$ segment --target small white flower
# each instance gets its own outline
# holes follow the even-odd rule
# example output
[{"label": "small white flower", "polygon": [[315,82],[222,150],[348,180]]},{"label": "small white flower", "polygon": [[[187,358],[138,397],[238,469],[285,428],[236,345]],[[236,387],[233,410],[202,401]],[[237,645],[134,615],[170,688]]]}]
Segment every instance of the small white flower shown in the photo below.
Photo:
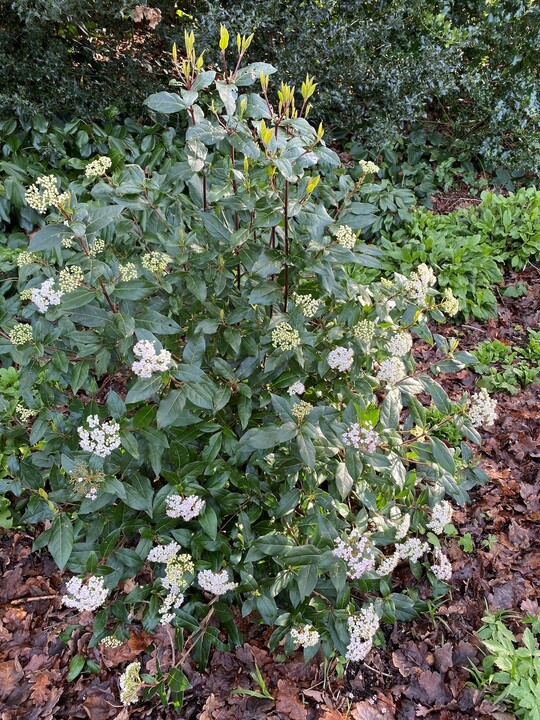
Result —
[{"label": "small white flower", "polygon": [[273,330],[271,335],[274,348],[284,351],[291,350],[300,345],[300,336],[297,330],[293,329],[289,323],[281,323]]},{"label": "small white flower", "polygon": [[365,659],[372,647],[373,643],[373,639],[380,625],[380,620],[376,612],[374,605],[370,605],[360,610],[357,616],[350,616],[348,619],[348,627],[350,638],[346,653],[346,660],[354,662],[359,662]]},{"label": "small white flower", "polygon": [[362,534],[358,528],[353,528],[348,537],[336,539],[333,554],[342,559],[347,563],[348,569],[347,574],[352,579],[358,579],[375,568],[375,555],[373,546],[369,535]]},{"label": "small white flower", "polygon": [[423,542],[417,538],[411,538],[405,542],[396,546],[396,551],[401,559],[408,559],[412,562],[417,562],[420,558],[423,555],[428,551],[429,547],[427,543]]},{"label": "small white flower", "polygon": [[371,161],[360,160],[359,163],[361,169],[364,175],[373,174],[377,174],[381,168]]},{"label": "small white flower", "polygon": [[150,551],[147,557],[147,562],[166,563],[180,552],[181,546],[175,541],[173,541],[167,545],[158,545],[153,547]]},{"label": "small white flower", "polygon": [[425,305],[427,301],[427,295],[430,289],[436,282],[436,277],[432,270],[426,264],[422,263],[418,267],[416,271],[412,272],[407,283],[406,288],[410,298],[414,302],[418,305]]},{"label": "small white flower", "polygon": [[451,579],[452,575],[452,566],[448,559],[442,552],[440,549],[435,548],[434,553],[436,562],[430,568],[434,575],[441,581],[447,581]]},{"label": "small white flower", "polygon": [[297,629],[291,629],[290,634],[291,638],[297,643],[305,648],[315,646],[319,642],[320,638],[318,631],[314,629],[312,625],[304,625],[306,626],[301,626]]},{"label": "small white flower", "polygon": [[54,290],[55,281],[54,278],[50,278],[42,283],[40,287],[32,289],[31,295],[31,299],[41,313],[46,313],[50,306],[56,306],[60,304],[63,293],[61,290]]},{"label": "small white flower", "polygon": [[336,240],[339,244],[347,249],[353,250],[356,244],[357,237],[349,226],[344,225],[338,228],[336,232]]},{"label": "small white flower", "polygon": [[439,535],[443,532],[446,525],[452,522],[453,511],[452,507],[448,501],[444,500],[434,506],[432,510],[432,520],[427,524],[427,528],[432,530],[435,534]]},{"label": "small white flower", "polygon": [[412,335],[407,332],[398,332],[391,337],[387,343],[386,346],[387,351],[394,357],[402,357],[409,353],[412,348],[413,342]]},{"label": "small white flower", "polygon": [[154,372],[164,372],[171,367],[172,357],[170,352],[163,349],[157,354],[153,342],[142,340],[136,343],[133,349],[135,356],[141,358],[134,362],[131,367],[132,371],[138,376],[142,378],[150,378]]},{"label": "small white flower", "polygon": [[497,401],[489,396],[488,392],[485,388],[481,388],[479,393],[472,397],[470,407],[468,413],[469,420],[474,427],[489,426],[493,425],[497,417],[496,409]]},{"label": "small white flower", "polygon": [[377,379],[384,383],[391,385],[396,383],[406,377],[406,370],[402,361],[396,357],[391,357],[382,361],[376,374]]},{"label": "small white flower", "polygon": [[167,508],[166,513],[169,517],[176,518],[181,518],[185,521],[189,521],[201,514],[205,507],[205,500],[196,495],[184,497],[177,494],[171,494],[166,499]]},{"label": "small white flower", "polygon": [[229,581],[227,569],[224,569],[219,572],[213,572],[209,570],[203,570],[198,573],[197,578],[199,584],[202,589],[217,596],[224,594],[236,588],[238,584]]},{"label": "small white flower", "polygon": [[313,317],[317,312],[321,304],[321,300],[315,299],[311,294],[301,295],[295,293],[292,294],[292,298],[295,304],[307,318]]},{"label": "small white flower", "polygon": [[290,386],[287,391],[290,396],[297,395],[302,395],[305,391],[305,387],[303,383],[299,381],[297,381]]},{"label": "small white flower", "polygon": [[80,612],[87,611],[93,612],[103,605],[108,595],[108,590],[104,588],[104,578],[100,577],[90,576],[85,584],[80,578],[76,577],[71,578],[66,584],[66,588],[67,594],[63,596],[62,601],[64,605],[79,610]]},{"label": "small white flower", "polygon": [[407,534],[410,527],[411,521],[411,517],[409,514],[405,514],[400,520],[397,526],[396,525],[395,538],[397,540],[401,540],[405,538]]},{"label": "small white flower", "polygon": [[118,423],[111,421],[100,422],[98,415],[94,415],[87,418],[88,429],[82,426],[77,428],[80,439],[80,446],[82,450],[104,458],[110,455],[116,449],[120,447],[121,441],[119,433],[120,427]]},{"label": "small white flower", "polygon": [[338,370],[342,372],[347,372],[352,366],[354,359],[354,349],[339,347],[331,351],[328,356],[328,364],[330,368]]},{"label": "small white flower", "polygon": [[104,175],[107,170],[111,167],[112,163],[111,159],[106,156],[102,156],[97,159],[91,162],[86,166],[85,171],[85,176],[92,179],[100,176]]},{"label": "small white flower", "polygon": [[142,684],[140,676],[141,664],[140,662],[134,662],[128,665],[124,673],[120,676],[119,685],[121,690],[120,697],[121,702],[125,705],[129,705],[137,702],[140,689]]},{"label": "small white flower", "polygon": [[362,450],[369,453],[374,453],[377,447],[380,443],[381,439],[377,432],[371,428],[362,426],[358,423],[354,423],[342,436],[343,441],[346,446]]}]

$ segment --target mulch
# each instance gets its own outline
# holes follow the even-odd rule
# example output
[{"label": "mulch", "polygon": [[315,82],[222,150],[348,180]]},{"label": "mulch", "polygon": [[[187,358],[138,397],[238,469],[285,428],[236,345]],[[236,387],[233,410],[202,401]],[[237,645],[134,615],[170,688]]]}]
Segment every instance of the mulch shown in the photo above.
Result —
[{"label": "mulch", "polygon": [[[238,621],[246,642],[231,652],[214,651],[206,670],[200,671],[188,660],[183,666],[191,684],[181,711],[162,707],[158,700],[123,709],[118,699],[118,678],[127,663],[139,659],[150,673],[157,663],[164,668],[173,661],[169,636],[162,627],[152,639],[134,623],[130,640],[115,649],[87,649],[92,616],[79,615],[59,604],[64,580],[46,552],[31,553],[32,537],[24,532],[8,532],[0,541],[0,720],[58,720],[65,718],[99,720],[126,719],[237,720],[410,720],[421,717],[430,720],[512,720],[513,714],[491,703],[470,682],[469,666],[482,664],[482,650],[475,633],[486,610],[508,610],[519,615],[538,611],[540,584],[540,385],[530,385],[518,395],[497,394],[499,419],[493,427],[486,429],[479,457],[491,481],[473,491],[470,504],[456,511],[454,520],[459,535],[449,541],[447,550],[453,566],[452,592],[436,607],[416,621],[385,628],[387,648],[373,650],[363,664],[349,666],[343,678],[337,678],[334,666],[325,667],[320,656],[306,666],[299,653],[287,659],[267,651],[268,632],[250,618]],[[528,295],[517,299],[501,298],[500,316],[482,325],[449,326],[438,330],[459,335],[461,349],[473,348],[480,340],[496,338],[508,343],[523,344],[526,327],[538,328],[540,320],[540,273],[533,268],[519,275],[508,275],[507,284],[521,280],[528,285]],[[454,376],[440,378],[450,395],[473,389],[477,378],[467,369]],[[75,654],[88,655],[100,670],[95,674],[86,672],[68,683],[69,662]],[[251,675],[257,665],[274,700],[233,692],[241,688],[261,692]],[[434,362],[433,351],[419,345],[419,362]],[[468,554],[457,541],[468,532],[475,548]],[[58,638],[68,625],[77,625],[67,643]]]}]

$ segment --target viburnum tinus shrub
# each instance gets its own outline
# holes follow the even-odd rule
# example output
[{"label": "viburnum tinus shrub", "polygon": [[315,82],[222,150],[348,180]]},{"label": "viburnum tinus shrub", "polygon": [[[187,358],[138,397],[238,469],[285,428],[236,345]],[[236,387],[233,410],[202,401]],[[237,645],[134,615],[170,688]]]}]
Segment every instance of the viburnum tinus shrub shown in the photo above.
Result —
[{"label": "viburnum tinus shrub", "polygon": [[[186,58],[178,67],[180,91],[153,94],[146,104],[157,113],[187,115],[183,157],[150,174],[136,164],[113,169],[107,156],[91,160],[79,179],[60,189],[55,176],[39,176],[26,193],[27,202],[46,223],[17,254],[16,269],[3,276],[1,363],[15,370],[14,394],[1,401],[5,476],[1,488],[12,497],[15,521],[40,526],[35,548],[48,547],[59,567],[68,571],[63,604],[96,613],[91,646],[117,644],[127,637],[130,623],[139,622],[150,632],[161,623],[174,625],[179,646],[175,666],[147,676],[139,663],[131,664],[120,679],[120,699],[127,704],[154,693],[179,705],[187,682],[179,667],[189,652],[203,666],[213,645],[221,649],[241,641],[237,620],[240,614],[274,628],[268,644],[289,653],[301,645],[307,659],[319,651],[342,662],[362,660],[383,638],[379,625],[415,617],[426,606],[417,585],[423,577],[440,595],[452,572],[440,540],[453,511],[447,498],[463,504],[469,489],[484,478],[465,440],[480,443],[477,427],[494,422],[494,404],[484,392],[452,402],[431,372],[414,368],[413,337],[437,344],[440,352],[434,372],[458,370],[474,358],[426,327],[430,315],[439,320],[458,311],[451,292],[438,293],[436,277],[427,265],[363,288],[349,274],[356,265],[377,266],[380,251],[361,242],[355,230],[363,209],[354,194],[377,167],[363,161],[359,181],[342,172],[338,182],[328,180],[340,162],[305,117],[313,86],[308,77],[298,100],[292,87],[281,86],[277,107],[266,100],[272,66],[260,63],[242,67],[241,59],[250,38],[238,38],[240,60],[226,58],[228,34],[222,29],[220,44],[228,70],[221,77],[203,68],[191,35],[186,36]],[[440,438],[446,423],[455,428],[461,441],[454,448]]]}]

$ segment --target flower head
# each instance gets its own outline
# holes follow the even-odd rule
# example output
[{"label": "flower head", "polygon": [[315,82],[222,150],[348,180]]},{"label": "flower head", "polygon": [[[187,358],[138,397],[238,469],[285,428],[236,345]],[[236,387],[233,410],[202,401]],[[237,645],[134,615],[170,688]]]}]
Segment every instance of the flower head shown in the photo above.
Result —
[{"label": "flower head", "polygon": [[137,342],[133,349],[134,354],[140,359],[134,362],[131,367],[133,372],[141,378],[149,378],[154,372],[165,372],[170,366],[172,362],[172,357],[170,352],[163,349],[157,354],[153,342],[142,340]]},{"label": "flower head", "polygon": [[140,690],[142,682],[140,677],[141,663],[139,662],[133,662],[128,665],[124,673],[120,676],[119,685],[121,690],[120,695],[121,702],[125,705],[129,705],[138,701],[138,694]]},{"label": "flower head", "polygon": [[71,578],[66,584],[66,590],[67,594],[62,597],[62,603],[68,607],[75,608],[81,612],[86,611],[92,612],[102,606],[108,595],[108,590],[104,588],[104,577],[90,576],[85,584],[80,578],[76,577]]},{"label": "flower head", "polygon": [[305,387],[303,383],[299,381],[297,381],[290,386],[287,391],[290,396],[297,395],[302,395],[305,391]]},{"label": "flower head", "polygon": [[354,350],[350,348],[338,347],[329,352],[327,361],[330,368],[343,372],[347,372],[352,366],[354,359]]},{"label": "flower head", "polygon": [[380,620],[373,604],[366,607],[361,609],[357,615],[348,617],[348,627],[350,638],[346,654],[346,659],[353,662],[360,662],[367,656],[373,645],[373,639],[380,625]]},{"label": "flower head", "polygon": [[16,262],[19,267],[21,267],[38,262],[37,256],[32,253],[23,251],[17,255]]},{"label": "flower head", "polygon": [[205,507],[205,501],[197,495],[193,495],[185,497],[177,494],[170,494],[166,499],[167,508],[166,513],[169,517],[176,518],[181,518],[186,522],[191,520],[201,514]]},{"label": "flower head", "polygon": [[35,183],[28,188],[25,194],[25,199],[28,205],[39,213],[44,214],[50,206],[57,207],[57,208],[68,203],[70,197],[69,192],[59,193],[57,187],[57,178],[53,175],[38,177]]},{"label": "flower head", "polygon": [[440,535],[444,530],[445,526],[452,522],[453,510],[449,502],[444,500],[435,505],[432,510],[432,520],[427,523],[427,528],[432,530],[435,534]]},{"label": "flower head", "polygon": [[71,292],[83,284],[84,280],[84,275],[80,266],[75,265],[73,266],[67,267],[61,270],[59,274],[59,285],[62,292]]},{"label": "flower head", "polygon": [[439,548],[434,548],[435,562],[430,568],[434,575],[441,581],[447,581],[451,579],[452,575],[452,566],[448,559]]},{"label": "flower head", "polygon": [[417,538],[412,538],[396,546],[396,551],[401,559],[408,559],[412,562],[417,562],[423,554],[424,554],[428,551],[429,547],[427,543],[423,542]]},{"label": "flower head", "polygon": [[339,244],[347,249],[353,250],[356,244],[357,237],[349,226],[344,225],[338,228],[336,232],[336,240]]},{"label": "flower head", "polygon": [[354,423],[342,436],[343,441],[346,446],[362,450],[369,453],[374,453],[377,447],[380,443],[381,439],[377,432],[371,428],[366,426],[362,426],[358,423]]},{"label": "flower head", "polygon": [[274,348],[284,351],[291,350],[300,345],[300,336],[297,330],[293,329],[291,325],[285,322],[286,323],[281,323],[273,330],[271,335]]},{"label": "flower head", "polygon": [[352,330],[353,336],[365,342],[370,342],[373,338],[375,333],[376,327],[375,323],[369,320],[362,320],[353,326]]},{"label": "flower head", "polygon": [[224,594],[236,588],[238,584],[230,581],[229,581],[227,569],[224,569],[219,572],[213,572],[209,570],[203,570],[198,573],[197,578],[199,584],[202,589],[217,596]]},{"label": "flower head", "polygon": [[381,382],[389,385],[393,385],[403,379],[406,375],[406,370],[402,361],[396,357],[391,357],[382,361],[376,374],[377,379]]},{"label": "flower head", "polygon": [[436,277],[430,267],[423,263],[418,266],[417,270],[412,272],[407,283],[406,288],[410,298],[414,302],[418,305],[425,305],[427,301],[427,295],[430,289],[436,282]]},{"label": "flower head", "polygon": [[381,168],[371,161],[360,160],[359,165],[364,175],[373,174],[377,174]]},{"label": "flower head", "polygon": [[172,258],[167,254],[156,251],[153,251],[142,256],[141,261],[143,267],[156,274],[162,274],[166,272],[168,265],[172,263]]},{"label": "flower head", "polygon": [[317,312],[321,304],[320,300],[314,298],[311,294],[300,295],[294,291],[292,298],[295,304],[307,318],[313,317]]},{"label": "flower head", "polygon": [[15,346],[24,345],[33,341],[33,331],[31,325],[22,323],[18,323],[10,330],[9,335],[10,340]]},{"label": "flower head", "polygon": [[443,293],[443,300],[441,304],[442,309],[449,317],[453,317],[459,312],[460,306],[459,300],[454,296],[451,288],[446,288]]},{"label": "flower head", "polygon": [[469,420],[474,427],[489,426],[493,425],[497,417],[496,409],[497,403],[496,399],[491,398],[485,388],[481,388],[479,392],[472,397],[468,413]]},{"label": "flower head", "polygon": [[63,294],[63,290],[54,290],[55,281],[54,278],[49,278],[41,284],[39,288],[32,288],[31,299],[41,313],[46,313],[50,306],[56,306],[60,304]]},{"label": "flower head", "polygon": [[129,263],[119,265],[119,272],[120,280],[124,282],[130,281],[138,278],[138,271],[136,266],[134,263],[128,262]]},{"label": "flower head", "polygon": [[313,408],[312,404],[305,401],[301,400],[294,404],[291,410],[291,414],[301,423],[310,413]]},{"label": "flower head", "polygon": [[147,557],[147,562],[166,563],[180,552],[181,546],[175,541],[173,541],[166,545],[158,545],[153,547],[150,551]]},{"label": "flower head", "polygon": [[120,446],[121,442],[119,432],[120,428],[119,424],[113,421],[100,421],[98,415],[92,415],[87,418],[88,428],[81,426],[77,429],[80,439],[80,446],[82,450],[104,458],[110,455],[116,449]]},{"label": "flower head", "polygon": [[86,166],[85,171],[85,176],[92,179],[101,176],[105,174],[107,170],[111,167],[112,163],[111,159],[106,156],[100,156],[99,158],[91,162]]},{"label": "flower head", "polygon": [[314,646],[319,642],[320,638],[319,632],[315,630],[312,625],[304,625],[306,626],[301,626],[297,629],[291,629],[290,634],[291,638],[298,644],[306,648]]},{"label": "flower head", "polygon": [[348,537],[336,539],[333,554],[346,562],[348,567],[348,576],[352,579],[358,579],[375,568],[375,552],[369,535],[362,534],[358,528],[353,528]]},{"label": "flower head", "polygon": [[386,345],[386,348],[392,357],[403,357],[412,350],[413,341],[411,333],[401,331],[391,336]]}]

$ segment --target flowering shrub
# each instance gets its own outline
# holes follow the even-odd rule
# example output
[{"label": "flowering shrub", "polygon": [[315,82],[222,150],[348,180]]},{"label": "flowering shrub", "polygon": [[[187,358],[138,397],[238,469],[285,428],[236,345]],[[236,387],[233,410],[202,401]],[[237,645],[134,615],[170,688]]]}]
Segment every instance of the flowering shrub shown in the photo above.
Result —
[{"label": "flowering shrub", "polygon": [[[49,549],[58,565],[69,572],[64,602],[75,609],[96,612],[92,645],[124,639],[134,616],[150,631],[169,622],[187,634],[177,666],[151,676],[134,662],[120,679],[121,700],[129,705],[151,691],[180,704],[186,682],[179,667],[187,652],[204,665],[212,645],[241,642],[236,613],[273,625],[270,647],[303,648],[306,659],[318,652],[358,661],[383,640],[379,623],[410,619],[426,606],[417,589],[395,574],[425,576],[440,594],[449,575],[440,539],[452,510],[445,497],[464,503],[469,489],[483,479],[466,441],[481,442],[475,425],[493,419],[493,408],[484,397],[473,401],[473,421],[468,397],[452,402],[430,372],[415,369],[413,337],[437,344],[441,354],[434,372],[459,370],[474,358],[427,329],[426,318],[445,319],[440,309],[449,298],[440,294],[434,272],[425,265],[364,288],[352,279],[354,266],[377,267],[381,251],[362,243],[355,226],[355,193],[364,179],[326,184],[319,168],[330,174],[340,161],[304,117],[314,86],[307,78],[297,99],[292,88],[280,86],[278,106],[271,106],[267,93],[271,65],[240,63],[250,39],[238,37],[239,63],[225,59],[229,36],[223,28],[220,45],[228,71],[221,77],[203,68],[191,35],[186,35],[186,59],[178,64],[179,91],[151,95],[146,104],[157,113],[183,113],[189,121],[183,158],[150,175],[137,165],[118,166],[97,178],[93,167],[52,198],[46,223],[21,251],[33,258],[4,279],[5,296],[0,347],[2,362],[18,375],[14,393],[3,401],[3,490],[16,497],[13,510],[18,522],[44,527],[34,546]],[[61,272],[76,267],[80,284],[64,291],[55,290]],[[464,442],[450,448],[437,435],[449,423]],[[98,258],[91,251],[97,238],[105,242]],[[127,595],[121,589],[128,578],[136,585]],[[428,419],[431,405],[439,412],[437,423]]]}]

